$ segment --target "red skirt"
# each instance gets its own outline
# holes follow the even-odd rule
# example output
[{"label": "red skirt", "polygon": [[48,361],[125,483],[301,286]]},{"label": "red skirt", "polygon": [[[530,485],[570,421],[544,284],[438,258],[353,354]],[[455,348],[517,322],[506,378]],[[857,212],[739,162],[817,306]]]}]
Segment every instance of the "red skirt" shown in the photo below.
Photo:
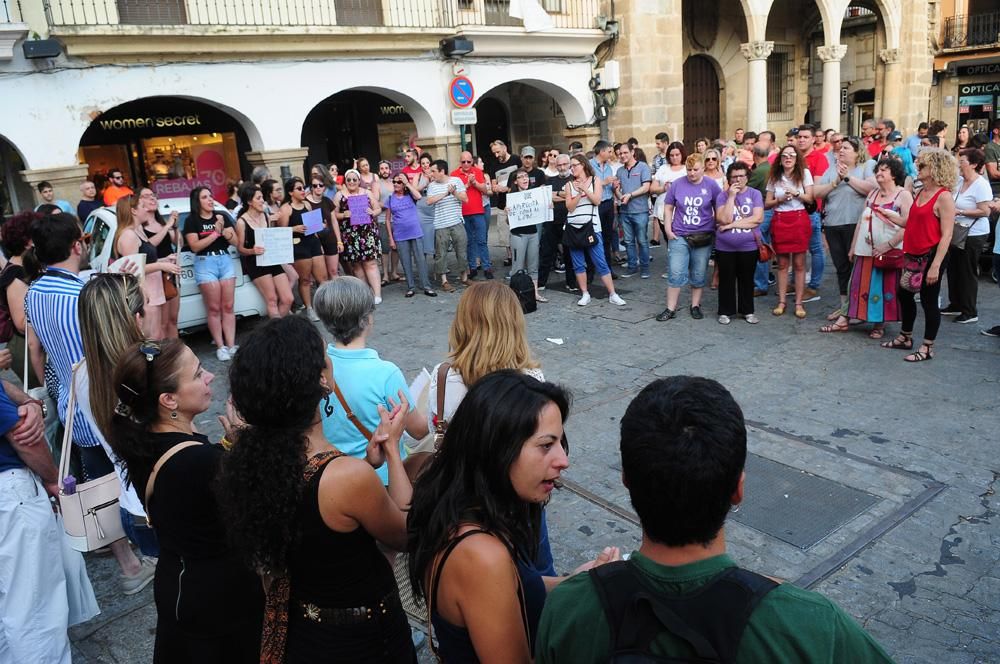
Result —
[{"label": "red skirt", "polygon": [[776,211],[772,218],[770,230],[773,248],[777,254],[800,253],[808,252],[812,229],[809,216],[804,209],[792,211]]}]

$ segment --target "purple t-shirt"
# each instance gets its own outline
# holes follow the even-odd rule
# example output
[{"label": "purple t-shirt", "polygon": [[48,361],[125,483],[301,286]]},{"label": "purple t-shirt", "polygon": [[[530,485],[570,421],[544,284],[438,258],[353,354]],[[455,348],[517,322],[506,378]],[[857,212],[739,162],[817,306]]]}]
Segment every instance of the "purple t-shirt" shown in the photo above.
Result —
[{"label": "purple t-shirt", "polygon": [[[738,252],[757,251],[757,246],[754,235],[755,230],[734,228],[716,233],[715,247],[717,251]],[[750,188],[736,195],[734,202],[733,216],[734,220],[752,217],[755,208],[763,208],[763,202],[760,192],[754,188]],[[721,191],[715,202],[720,210],[725,205],[728,199],[728,194]]]},{"label": "purple t-shirt", "polygon": [[674,207],[671,229],[675,235],[684,236],[699,232],[712,232],[715,228],[715,202],[721,191],[718,183],[704,176],[699,184],[693,184],[686,176],[673,183],[665,196],[664,203]]},{"label": "purple t-shirt", "polygon": [[391,221],[393,238],[396,242],[422,238],[423,235],[415,202],[409,194],[397,195],[393,192],[382,204],[391,211]]}]

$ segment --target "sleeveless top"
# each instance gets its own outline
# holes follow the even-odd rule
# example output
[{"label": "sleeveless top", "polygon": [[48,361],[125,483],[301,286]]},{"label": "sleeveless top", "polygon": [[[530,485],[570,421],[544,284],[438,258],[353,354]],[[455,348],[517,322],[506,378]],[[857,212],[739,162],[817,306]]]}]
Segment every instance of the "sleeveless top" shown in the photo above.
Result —
[{"label": "sleeveless top", "polygon": [[942,186],[925,204],[920,205],[915,201],[911,207],[904,233],[903,242],[903,249],[906,254],[920,256],[931,252],[939,242],[941,238],[940,220],[934,213],[934,206],[938,198],[945,190]]},{"label": "sleeveless top", "polygon": [[[156,246],[151,243],[148,239],[144,239],[139,233],[131,229],[139,241],[139,246],[137,253],[146,255],[146,264],[151,264],[157,262],[159,258]],[[120,258],[121,254],[116,246],[114,249],[114,254]]]},{"label": "sleeveless top", "polygon": [[[304,213],[311,211],[311,208],[307,205],[302,209],[297,209],[291,206],[291,214],[288,222],[288,226],[292,227],[304,224],[302,217]],[[305,238],[305,234],[296,232],[293,231],[293,239],[298,238],[300,241]]]},{"label": "sleeveless top", "polygon": [[244,240],[244,249],[253,249],[255,246],[255,228],[250,224],[249,219],[245,216],[241,216],[240,219],[242,219],[245,227]]},{"label": "sleeveless top", "polygon": [[[534,643],[538,625],[546,597],[546,592],[542,576],[533,566],[525,562],[518,555],[516,562],[519,584],[518,600],[520,604],[523,625],[528,638],[529,650],[534,653]],[[432,613],[431,620],[437,639],[440,658],[449,664],[477,664],[479,660],[476,654],[467,628],[455,625],[444,619],[435,609]],[[462,540],[471,535],[490,532],[479,529],[473,529],[453,539],[445,550],[440,561],[436,567],[436,577],[432,571],[431,585],[429,592],[433,602],[437,605],[437,592],[441,571],[449,555]]]},{"label": "sleeveless top", "polygon": [[[576,227],[583,227],[588,223],[594,224],[594,232],[600,232],[599,218],[597,214],[598,210],[596,205],[591,202],[586,196],[582,196],[578,202],[576,208],[567,214],[567,223]],[[570,185],[574,194],[579,193],[581,190],[577,188],[576,183],[571,180]],[[594,192],[594,182],[592,177],[589,184],[585,191],[590,192]]]}]

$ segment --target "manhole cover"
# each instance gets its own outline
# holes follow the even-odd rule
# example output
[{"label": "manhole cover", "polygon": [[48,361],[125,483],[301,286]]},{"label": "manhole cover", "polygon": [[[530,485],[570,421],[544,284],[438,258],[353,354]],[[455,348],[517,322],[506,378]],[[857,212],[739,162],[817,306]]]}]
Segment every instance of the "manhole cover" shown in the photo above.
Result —
[{"label": "manhole cover", "polygon": [[748,454],[745,471],[744,501],[739,511],[729,516],[733,520],[802,549],[808,549],[879,501],[877,496],[753,454]]}]

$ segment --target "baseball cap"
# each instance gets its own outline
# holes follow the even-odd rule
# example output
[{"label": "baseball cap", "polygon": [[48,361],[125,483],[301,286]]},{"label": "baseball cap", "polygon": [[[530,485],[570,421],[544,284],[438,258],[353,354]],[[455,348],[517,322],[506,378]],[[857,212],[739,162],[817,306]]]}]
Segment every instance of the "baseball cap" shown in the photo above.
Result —
[{"label": "baseball cap", "polygon": [[893,131],[888,135],[887,140],[890,142],[894,142],[902,140],[902,134],[898,131]]},{"label": "baseball cap", "polygon": [[530,146],[526,146],[521,149],[520,156],[528,156],[535,157],[536,153],[534,148]]},{"label": "baseball cap", "polygon": [[798,132],[799,131],[797,127],[793,127],[786,133],[786,137],[797,136]]}]

